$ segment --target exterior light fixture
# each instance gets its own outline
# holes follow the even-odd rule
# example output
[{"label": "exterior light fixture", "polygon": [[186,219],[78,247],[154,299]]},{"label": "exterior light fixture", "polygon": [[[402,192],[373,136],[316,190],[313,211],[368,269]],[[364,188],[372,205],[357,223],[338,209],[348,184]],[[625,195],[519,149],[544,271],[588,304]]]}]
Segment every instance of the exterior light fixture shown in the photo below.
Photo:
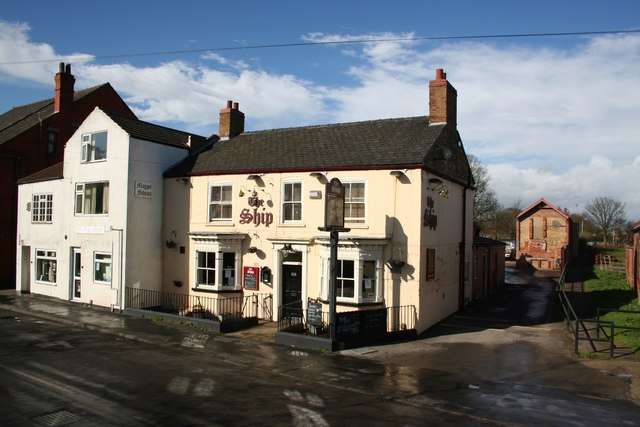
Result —
[{"label": "exterior light fixture", "polygon": [[397,178],[399,178],[403,176],[404,174],[405,173],[399,170],[392,170],[388,173],[390,173],[390,175],[395,176]]},{"label": "exterior light fixture", "polygon": [[250,180],[256,181],[260,179],[261,178],[260,175],[254,174],[252,174],[248,176],[247,179]]},{"label": "exterior light fixture", "polygon": [[178,177],[180,178],[176,178],[176,182],[182,183],[184,184],[189,182],[189,178],[185,177]]},{"label": "exterior light fixture", "polygon": [[286,257],[294,253],[298,252],[298,251],[294,249],[290,243],[286,243],[281,250],[282,253],[284,257]]}]

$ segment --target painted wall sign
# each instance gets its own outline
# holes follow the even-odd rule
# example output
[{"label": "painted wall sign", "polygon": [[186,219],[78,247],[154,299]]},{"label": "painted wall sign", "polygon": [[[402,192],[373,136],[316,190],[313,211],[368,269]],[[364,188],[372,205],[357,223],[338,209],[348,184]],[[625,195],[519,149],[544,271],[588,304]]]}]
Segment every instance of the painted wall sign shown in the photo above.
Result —
[{"label": "painted wall sign", "polygon": [[140,198],[152,198],[153,194],[153,187],[152,183],[140,181],[134,181],[134,196]]},{"label": "painted wall sign", "polygon": [[245,266],[244,268],[243,281],[243,285],[244,289],[253,290],[258,290],[259,286],[259,283],[257,279],[260,269],[259,267]]},{"label": "painted wall sign", "polygon": [[432,197],[428,196],[427,199],[427,207],[424,212],[423,219],[423,226],[428,226],[430,230],[435,230],[437,227],[437,216],[435,213],[435,202]]},{"label": "painted wall sign", "polygon": [[240,214],[240,224],[248,224],[253,223],[255,227],[262,225],[269,227],[269,225],[273,223],[273,214],[270,212],[266,212],[266,207],[264,204],[264,200],[256,197],[249,197],[247,200],[250,208],[244,208]]}]

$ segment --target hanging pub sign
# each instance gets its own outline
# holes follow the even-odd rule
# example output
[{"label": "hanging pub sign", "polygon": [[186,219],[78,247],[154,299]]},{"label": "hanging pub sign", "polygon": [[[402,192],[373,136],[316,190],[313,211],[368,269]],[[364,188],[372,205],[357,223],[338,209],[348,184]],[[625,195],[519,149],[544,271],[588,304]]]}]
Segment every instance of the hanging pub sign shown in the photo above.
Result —
[{"label": "hanging pub sign", "polygon": [[325,199],[325,229],[334,228],[344,228],[345,189],[338,178],[332,178],[330,182],[326,184]]}]

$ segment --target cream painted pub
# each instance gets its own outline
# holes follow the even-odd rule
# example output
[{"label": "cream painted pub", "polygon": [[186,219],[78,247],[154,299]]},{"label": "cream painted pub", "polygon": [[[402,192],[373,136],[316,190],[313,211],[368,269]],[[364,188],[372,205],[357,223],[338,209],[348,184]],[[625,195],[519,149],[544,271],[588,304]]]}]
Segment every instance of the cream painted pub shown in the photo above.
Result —
[{"label": "cream painted pub", "polygon": [[336,290],[338,312],[413,306],[412,318],[397,327],[415,327],[418,333],[460,309],[471,296],[469,273],[472,243],[472,176],[456,125],[456,92],[440,69],[429,86],[430,116],[244,132],[244,115],[235,102],[220,111],[220,140],[166,171],[163,235],[176,239],[176,246],[163,248],[164,290],[223,300],[254,294],[262,306],[267,299],[272,306],[271,318],[276,320],[290,309],[307,309],[310,303],[322,305],[322,312],[328,312],[329,233],[323,232],[325,184],[335,177],[345,186],[345,225],[350,231],[339,235]]}]

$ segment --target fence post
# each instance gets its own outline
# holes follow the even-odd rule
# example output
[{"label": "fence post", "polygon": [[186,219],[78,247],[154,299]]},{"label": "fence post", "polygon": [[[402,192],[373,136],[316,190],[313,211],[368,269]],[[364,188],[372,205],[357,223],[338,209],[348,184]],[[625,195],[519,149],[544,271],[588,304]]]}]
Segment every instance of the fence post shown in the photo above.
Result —
[{"label": "fence post", "polygon": [[574,331],[575,347],[575,353],[578,354],[579,352],[579,321],[577,317],[576,318]]},{"label": "fence post", "polygon": [[613,322],[611,322],[611,327],[610,332],[611,330],[610,343],[610,358],[613,358],[614,356],[614,339],[615,323]]}]

